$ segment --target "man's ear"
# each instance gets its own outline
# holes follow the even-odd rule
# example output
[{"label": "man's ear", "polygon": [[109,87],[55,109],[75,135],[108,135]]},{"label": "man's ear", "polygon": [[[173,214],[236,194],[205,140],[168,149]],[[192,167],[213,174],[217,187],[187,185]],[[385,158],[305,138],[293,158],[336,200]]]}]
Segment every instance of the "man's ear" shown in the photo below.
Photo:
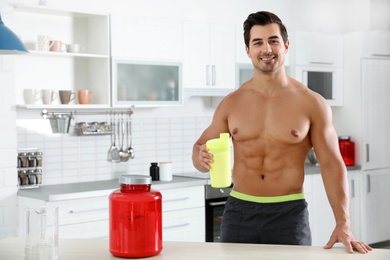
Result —
[{"label": "man's ear", "polygon": [[250,59],[249,53],[249,49],[245,44],[245,50],[247,54],[247,55]]}]

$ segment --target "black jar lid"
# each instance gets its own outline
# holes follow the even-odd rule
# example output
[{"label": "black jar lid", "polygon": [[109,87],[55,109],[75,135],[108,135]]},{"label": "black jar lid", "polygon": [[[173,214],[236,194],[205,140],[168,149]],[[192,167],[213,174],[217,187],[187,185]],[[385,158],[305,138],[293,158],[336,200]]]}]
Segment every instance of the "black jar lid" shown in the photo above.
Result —
[{"label": "black jar lid", "polygon": [[151,184],[151,177],[146,175],[121,175],[119,179],[119,183],[124,184]]}]

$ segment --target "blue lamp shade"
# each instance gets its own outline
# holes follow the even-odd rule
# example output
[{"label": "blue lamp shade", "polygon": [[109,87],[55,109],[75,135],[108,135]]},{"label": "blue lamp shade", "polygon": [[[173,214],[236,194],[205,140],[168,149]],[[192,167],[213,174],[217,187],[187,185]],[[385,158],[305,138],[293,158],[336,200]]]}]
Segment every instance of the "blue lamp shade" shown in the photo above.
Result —
[{"label": "blue lamp shade", "polygon": [[4,25],[0,14],[0,55],[5,54],[23,54],[28,53],[27,49],[23,43],[18,37],[17,35]]}]

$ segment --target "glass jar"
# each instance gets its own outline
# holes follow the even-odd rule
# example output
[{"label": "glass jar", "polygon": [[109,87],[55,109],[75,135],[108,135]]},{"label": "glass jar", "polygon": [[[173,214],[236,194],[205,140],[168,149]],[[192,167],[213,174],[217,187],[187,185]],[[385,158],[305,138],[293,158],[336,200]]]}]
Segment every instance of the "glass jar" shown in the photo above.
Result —
[{"label": "glass jar", "polygon": [[18,155],[18,160],[19,160],[21,161],[17,164],[21,165],[19,167],[23,168],[28,167],[28,157],[26,152],[20,152]]},{"label": "glass jar", "polygon": [[346,166],[354,166],[355,164],[355,143],[352,141],[350,136],[339,136],[339,147],[342,158]]},{"label": "glass jar", "polygon": [[29,152],[27,153],[28,159],[28,167],[36,167],[36,153],[34,152]]},{"label": "glass jar", "polygon": [[160,192],[155,190],[151,190],[151,177],[143,175],[121,175],[119,179],[120,189],[112,192],[109,197],[109,236],[110,244],[109,249],[112,255],[119,257],[136,258],[153,256],[159,254],[162,249],[162,196]]},{"label": "glass jar", "polygon": [[42,167],[42,162],[43,152],[36,152],[36,166],[38,167]]}]

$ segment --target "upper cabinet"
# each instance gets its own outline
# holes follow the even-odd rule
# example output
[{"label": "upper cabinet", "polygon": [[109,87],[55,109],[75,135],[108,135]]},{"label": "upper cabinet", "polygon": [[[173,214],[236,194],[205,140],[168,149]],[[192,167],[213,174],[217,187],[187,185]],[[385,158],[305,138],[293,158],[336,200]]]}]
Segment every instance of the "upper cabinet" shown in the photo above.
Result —
[{"label": "upper cabinet", "polygon": [[295,65],[310,66],[316,65],[319,66],[332,66],[341,67],[343,64],[343,39],[342,35],[334,34],[329,34],[309,32],[295,32],[295,41],[292,41],[292,43],[295,47]]},{"label": "upper cabinet", "polygon": [[[14,9],[14,23],[13,28],[19,33],[29,50],[30,54],[15,56],[15,73],[16,101],[17,105],[33,108],[47,107],[54,108],[97,108],[110,106],[110,47],[109,14],[90,13],[68,10],[63,10],[42,6],[35,6],[17,5]],[[77,95],[77,91],[87,89],[93,92],[93,99],[89,105],[79,104],[77,97],[67,105],[61,105],[59,98],[55,99],[51,105],[43,105],[42,100],[38,99],[34,105],[25,105],[23,94],[23,89],[51,89],[57,92],[61,90],[70,90]]]},{"label": "upper cabinet", "polygon": [[111,17],[111,34],[112,56],[115,57],[129,58],[133,60],[143,60],[145,59],[153,61],[168,60],[173,60],[178,61],[182,59],[182,26],[181,21],[146,17],[134,17],[129,15],[117,14],[113,14]]},{"label": "upper cabinet", "polygon": [[291,63],[293,72],[292,76],[296,79],[304,84],[313,91],[318,93],[325,98],[330,106],[343,106],[343,39],[342,35],[336,34],[329,34],[306,32],[296,32],[293,36],[290,46],[293,50],[294,55]]},{"label": "upper cabinet", "polygon": [[220,25],[197,22],[185,21],[183,24],[183,73],[183,83],[184,91],[188,93],[193,89],[197,89],[197,95],[214,92],[216,96],[220,93],[224,95],[235,88],[235,27],[227,25]]}]

